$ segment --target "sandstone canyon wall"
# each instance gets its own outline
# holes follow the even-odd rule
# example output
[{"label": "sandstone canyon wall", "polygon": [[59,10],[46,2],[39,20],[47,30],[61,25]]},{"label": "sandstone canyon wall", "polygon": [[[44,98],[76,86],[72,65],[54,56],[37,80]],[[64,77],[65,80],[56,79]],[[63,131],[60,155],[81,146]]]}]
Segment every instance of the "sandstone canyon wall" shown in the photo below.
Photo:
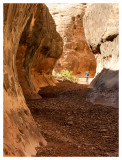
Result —
[{"label": "sandstone canyon wall", "polygon": [[[118,37],[119,34],[118,29],[118,4],[89,4],[84,15],[86,5],[80,4],[62,4],[58,5],[54,4],[48,4],[51,14],[45,4],[4,4],[4,86],[3,90],[4,100],[4,156],[31,156],[35,155],[36,151],[35,149],[39,144],[44,145],[47,143],[39,132],[29,109],[26,104],[25,98],[36,99],[41,98],[37,93],[40,87],[48,85],[55,85],[55,81],[51,75],[52,70],[56,64],[55,70],[60,71],[63,67],[72,70],[76,74],[83,76],[86,70],[90,71],[90,76],[94,77],[96,70],[96,60],[97,60],[97,72],[100,72],[91,84],[92,90],[88,96],[88,100],[94,103],[100,103],[110,105],[117,107],[118,105]],[[63,40],[64,42],[64,50],[62,58],[56,63],[56,62],[61,56],[63,48]],[[96,59],[94,57],[92,51],[94,52]],[[68,10],[67,5],[70,5]],[[104,67],[105,68],[101,73],[101,71]],[[53,18],[55,19],[56,23],[54,22]],[[57,25],[57,32],[56,30],[56,24]],[[84,33],[84,27],[85,29],[85,36]],[[84,23],[83,20],[83,15],[84,17]],[[56,32],[60,33],[60,35]]]},{"label": "sandstone canyon wall", "polygon": [[106,68],[114,70],[118,69],[119,49],[119,5],[117,4],[87,4],[87,7],[84,18],[84,29],[86,38],[90,48],[95,55],[97,63],[97,71],[95,72],[100,73],[104,67],[105,68]]},{"label": "sandstone canyon wall", "polygon": [[97,63],[97,74],[98,74],[89,87],[93,88],[88,97],[88,101],[89,100],[94,103],[98,103],[105,104],[109,106],[118,107],[118,83],[119,77],[118,79],[119,61],[119,5],[117,4],[88,4],[87,7],[84,18],[84,25],[85,35],[90,48],[95,55]]},{"label": "sandstone canyon wall", "polygon": [[69,3],[61,4],[52,4],[48,3],[45,5],[47,5],[56,23],[56,26],[57,30],[60,34],[63,39],[64,42],[63,53],[61,57],[57,62],[55,68],[54,68],[56,72],[60,72],[63,69],[67,69],[74,72],[72,73],[81,77],[84,77],[86,71],[89,71],[90,75],[90,77],[94,77],[94,76],[96,72],[96,61],[94,56],[87,44],[84,32],[83,21],[83,17],[85,12],[86,4]]},{"label": "sandstone canyon wall", "polygon": [[20,40],[18,49],[17,54],[17,61],[16,61],[18,73],[20,84],[22,87],[24,95],[28,98],[32,99],[39,98],[37,94],[40,88],[49,85],[55,85],[55,81],[51,75],[53,69],[56,62],[60,57],[62,53],[63,47],[63,43],[62,39],[58,33],[56,31],[56,26],[54,21],[46,5],[42,4],[38,4],[38,5],[31,16],[26,25],[23,32]]},{"label": "sandstone canyon wall", "polygon": [[[39,132],[31,114],[29,109],[26,104],[25,97],[36,98],[41,98],[37,96],[38,88],[42,85],[40,82],[43,78],[46,85],[54,81],[49,79],[51,71],[56,61],[60,56],[62,52],[62,48],[63,44],[62,39],[56,31],[56,27],[54,22],[49,12],[47,7],[43,4],[4,4],[4,90],[3,88],[4,101],[4,156],[32,156],[36,154],[35,146],[44,145],[47,143]],[[36,77],[39,79],[37,81]],[[38,86],[39,82],[41,84]],[[45,77],[43,76],[45,73]]]}]

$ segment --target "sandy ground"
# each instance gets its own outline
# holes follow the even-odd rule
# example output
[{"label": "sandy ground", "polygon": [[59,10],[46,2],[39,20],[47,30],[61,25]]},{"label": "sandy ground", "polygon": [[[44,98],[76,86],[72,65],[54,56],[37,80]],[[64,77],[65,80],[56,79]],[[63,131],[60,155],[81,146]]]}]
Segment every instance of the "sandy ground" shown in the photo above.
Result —
[{"label": "sandy ground", "polygon": [[98,105],[94,105],[91,103],[86,101],[86,97],[89,91],[90,91],[85,84],[75,84],[67,82],[62,82],[56,85],[58,86],[53,86],[45,87],[40,89],[39,94],[42,96],[42,100],[27,100],[27,105],[28,105],[35,120],[40,131],[48,143],[46,147],[40,147],[42,146],[36,148],[37,154],[32,156],[43,157],[53,157],[51,156],[60,157],[73,157],[80,156],[78,157],[99,156],[97,157],[106,156],[104,157],[111,156],[118,156],[118,109],[106,106]]}]

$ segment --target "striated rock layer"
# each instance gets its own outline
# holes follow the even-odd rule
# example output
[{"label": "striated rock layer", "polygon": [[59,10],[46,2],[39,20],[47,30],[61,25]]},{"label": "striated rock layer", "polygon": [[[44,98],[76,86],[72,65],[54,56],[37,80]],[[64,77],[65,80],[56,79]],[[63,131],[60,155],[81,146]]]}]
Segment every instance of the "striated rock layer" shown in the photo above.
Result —
[{"label": "striated rock layer", "polygon": [[46,85],[53,82],[49,78],[51,78],[50,73],[56,61],[60,57],[62,50],[62,39],[56,31],[55,24],[47,8],[44,4],[4,4],[4,87],[3,91],[4,97],[4,156],[32,156],[36,154],[35,148],[40,144],[45,146],[47,142],[44,139],[38,130],[36,125],[30,112],[26,104],[24,96],[27,98],[29,95],[29,98],[38,98],[37,93],[38,89],[42,84],[38,85],[43,78]]},{"label": "striated rock layer", "polygon": [[95,55],[97,63],[97,74],[98,74],[89,87],[93,88],[91,92],[88,97],[88,100],[95,103],[105,104],[109,106],[119,107],[118,106],[118,84],[119,54],[119,5],[117,4],[88,4],[84,17],[84,23],[85,35],[88,43],[91,49]]},{"label": "striated rock layer", "polygon": [[84,32],[83,22],[83,18],[85,11],[86,6],[87,5],[78,3],[53,4],[49,4],[51,3],[45,5],[49,6],[48,7],[56,23],[57,30],[60,34],[63,39],[64,42],[63,53],[61,57],[57,62],[55,68],[54,68],[56,72],[60,72],[63,69],[67,69],[73,71],[73,74],[78,75],[81,77],[84,77],[86,71],[89,71],[90,75],[90,77],[94,77],[94,76],[96,72],[96,61],[94,56],[87,44]]}]

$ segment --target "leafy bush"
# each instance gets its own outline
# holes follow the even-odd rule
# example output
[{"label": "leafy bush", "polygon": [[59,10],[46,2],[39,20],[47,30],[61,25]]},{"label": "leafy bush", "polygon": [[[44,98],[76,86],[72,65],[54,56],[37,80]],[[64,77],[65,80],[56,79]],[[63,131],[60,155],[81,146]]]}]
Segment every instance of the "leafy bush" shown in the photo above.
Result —
[{"label": "leafy bush", "polygon": [[62,77],[67,78],[65,79],[70,79],[72,76],[71,77],[72,71],[64,70],[62,70],[61,73]]},{"label": "leafy bush", "polygon": [[78,81],[78,78],[74,76],[70,75],[72,74],[72,71],[69,71],[64,69],[59,73],[58,73],[54,70],[53,69],[52,75],[58,79],[65,81],[69,81],[75,83],[79,82]]},{"label": "leafy bush", "polygon": [[62,77],[63,81],[71,81],[69,82],[77,83],[78,79],[77,77],[71,75],[72,73],[72,71],[64,70],[62,70],[60,74],[61,74],[61,79]]},{"label": "leafy bush", "polygon": [[60,73],[56,73],[54,69],[52,75],[53,73],[53,77],[54,76],[58,79],[60,79],[64,81],[69,81],[75,83],[79,82],[78,81],[78,78],[74,76],[70,75],[72,74],[72,71],[65,70],[63,69]]}]

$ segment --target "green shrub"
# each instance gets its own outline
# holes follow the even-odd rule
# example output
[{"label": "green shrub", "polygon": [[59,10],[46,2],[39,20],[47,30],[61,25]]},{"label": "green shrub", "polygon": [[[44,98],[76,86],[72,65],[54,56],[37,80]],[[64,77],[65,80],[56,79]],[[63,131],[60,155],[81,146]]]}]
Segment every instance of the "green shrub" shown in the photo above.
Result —
[{"label": "green shrub", "polygon": [[61,74],[61,77],[63,81],[69,81],[75,83],[77,83],[78,79],[77,77],[71,75],[72,73],[72,71],[64,70],[62,70],[60,74]]},{"label": "green shrub", "polygon": [[72,74],[72,71],[69,71],[64,69],[59,73],[57,73],[54,69],[52,73],[52,74],[55,78],[65,81],[74,82],[72,83],[77,83],[78,82],[78,78],[74,76],[70,75]]}]

